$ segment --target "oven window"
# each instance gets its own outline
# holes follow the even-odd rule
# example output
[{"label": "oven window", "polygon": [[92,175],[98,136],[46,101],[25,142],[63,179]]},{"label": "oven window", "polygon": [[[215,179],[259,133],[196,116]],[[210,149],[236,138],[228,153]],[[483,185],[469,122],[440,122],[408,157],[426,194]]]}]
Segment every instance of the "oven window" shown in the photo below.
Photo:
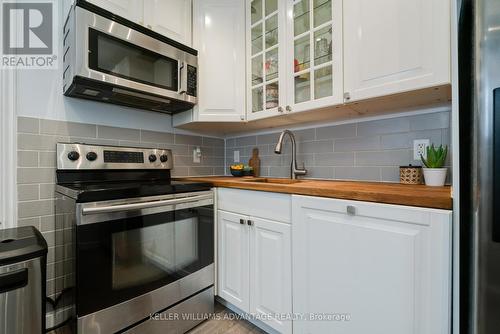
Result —
[{"label": "oven window", "polygon": [[84,316],[149,292],[176,281],[200,270],[214,262],[214,228],[213,205],[193,208],[107,221],[107,222],[77,226],[76,234],[77,244],[76,250],[77,310],[78,316]]},{"label": "oven window", "polygon": [[94,70],[138,82],[174,91],[178,91],[178,62],[175,60],[143,48],[123,40],[111,36],[93,29],[89,29],[89,67]]},{"label": "oven window", "polygon": [[135,229],[112,234],[112,289],[117,290],[130,288],[147,284],[159,280],[166,274],[174,274],[195,263],[199,260],[198,237],[198,217],[193,217],[171,223]]}]

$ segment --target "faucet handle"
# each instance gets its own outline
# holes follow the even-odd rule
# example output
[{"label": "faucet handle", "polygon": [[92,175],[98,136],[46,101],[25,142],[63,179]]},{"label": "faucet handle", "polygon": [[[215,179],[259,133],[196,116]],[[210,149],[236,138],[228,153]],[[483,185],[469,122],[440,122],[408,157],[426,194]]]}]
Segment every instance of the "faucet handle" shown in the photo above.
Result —
[{"label": "faucet handle", "polygon": [[297,175],[306,175],[307,173],[307,171],[305,167],[305,162],[303,162],[301,168],[298,168],[298,170],[296,172]]}]

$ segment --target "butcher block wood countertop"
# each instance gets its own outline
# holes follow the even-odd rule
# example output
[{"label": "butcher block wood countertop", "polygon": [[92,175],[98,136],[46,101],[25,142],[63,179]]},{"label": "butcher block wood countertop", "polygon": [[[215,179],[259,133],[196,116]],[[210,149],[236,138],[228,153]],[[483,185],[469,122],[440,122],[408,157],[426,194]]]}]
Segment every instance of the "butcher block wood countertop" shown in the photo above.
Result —
[{"label": "butcher block wood countertop", "polygon": [[301,179],[294,183],[291,179],[268,178],[240,178],[229,176],[215,176],[213,177],[196,177],[178,178],[175,180],[203,182],[211,183],[215,187],[235,188],[249,190],[283,193],[344,199],[402,205],[452,210],[451,186],[437,187],[430,187],[423,185],[408,185],[393,183],[368,182]]}]

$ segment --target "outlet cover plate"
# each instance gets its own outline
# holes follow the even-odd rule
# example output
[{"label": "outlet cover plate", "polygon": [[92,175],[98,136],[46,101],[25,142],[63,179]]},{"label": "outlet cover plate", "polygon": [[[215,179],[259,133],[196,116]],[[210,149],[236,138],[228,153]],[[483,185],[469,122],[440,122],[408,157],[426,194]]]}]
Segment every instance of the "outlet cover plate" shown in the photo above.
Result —
[{"label": "outlet cover plate", "polygon": [[421,155],[425,158],[427,158],[427,148],[430,144],[430,140],[428,139],[418,139],[413,141],[413,148],[414,160],[421,160]]},{"label": "outlet cover plate", "polygon": [[201,149],[200,147],[195,147],[197,148],[193,149],[193,163],[201,163],[201,158],[202,154]]},{"label": "outlet cover plate", "polygon": [[234,156],[233,158],[234,162],[239,162],[240,160],[240,151],[234,151]]}]

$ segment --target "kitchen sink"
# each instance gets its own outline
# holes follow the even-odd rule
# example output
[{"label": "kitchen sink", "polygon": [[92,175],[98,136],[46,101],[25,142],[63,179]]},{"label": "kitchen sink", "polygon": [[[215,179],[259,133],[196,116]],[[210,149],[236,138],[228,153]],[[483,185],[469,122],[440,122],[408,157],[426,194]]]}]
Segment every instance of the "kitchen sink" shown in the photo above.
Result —
[{"label": "kitchen sink", "polygon": [[243,181],[248,182],[266,183],[271,184],[293,184],[302,182],[301,180],[297,180],[281,178],[254,178],[252,179],[243,179]]}]

